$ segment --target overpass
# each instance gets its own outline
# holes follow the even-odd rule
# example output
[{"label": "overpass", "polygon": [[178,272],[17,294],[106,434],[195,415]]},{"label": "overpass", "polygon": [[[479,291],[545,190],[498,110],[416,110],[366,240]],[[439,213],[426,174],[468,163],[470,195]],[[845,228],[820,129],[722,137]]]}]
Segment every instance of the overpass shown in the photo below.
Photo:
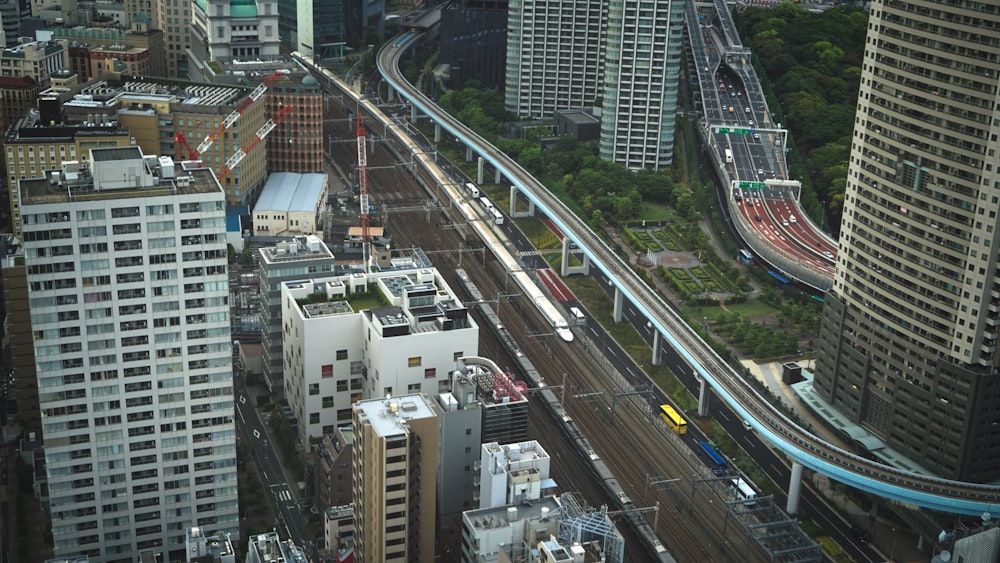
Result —
[{"label": "overpass", "polygon": [[435,138],[439,141],[443,131],[465,145],[470,156],[474,152],[509,180],[513,187],[544,213],[567,235],[566,245],[574,241],[588,263],[602,270],[616,286],[615,319],[620,320],[623,300],[628,299],[656,329],[653,354],[654,362],[659,362],[661,348],[665,341],[701,379],[740,416],[751,422],[754,429],[793,461],[793,481],[789,487],[789,512],[795,512],[802,471],[806,467],[853,487],[884,497],[934,510],[978,516],[987,513],[1000,514],[1000,487],[954,481],[914,473],[880,464],[843,450],[804,430],[774,407],[726,363],[582,221],[514,161],[437,106],[406,80],[398,68],[398,60],[404,51],[421,38],[414,34],[404,43],[389,42],[378,54],[377,64],[382,76],[393,90],[412,104],[411,117],[416,118],[418,112],[429,117],[435,125]]},{"label": "overpass", "polygon": [[[699,132],[711,155],[713,167],[727,189],[726,200],[737,233],[758,257],[790,277],[823,293],[832,286],[837,243],[812,224],[797,206],[801,183],[789,178],[786,160],[787,131],[773,119],[758,79],[749,61],[751,52],[741,43],[724,0],[716,0],[710,4],[687,3],[686,22],[691,51],[699,86],[702,115]],[[742,209],[748,202],[763,203],[769,208],[789,209],[781,217]],[[790,215],[797,215],[799,221],[785,222]]]}]

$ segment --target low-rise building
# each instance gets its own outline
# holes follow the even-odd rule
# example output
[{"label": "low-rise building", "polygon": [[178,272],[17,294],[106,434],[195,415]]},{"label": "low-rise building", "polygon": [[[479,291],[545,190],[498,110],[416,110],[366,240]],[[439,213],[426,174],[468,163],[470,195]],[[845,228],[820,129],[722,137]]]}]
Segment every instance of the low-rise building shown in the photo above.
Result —
[{"label": "low-rise building", "polygon": [[322,237],[322,226],[321,215],[327,205],[328,189],[328,176],[324,173],[306,173],[278,172],[270,175],[253,210],[254,235],[267,236],[290,236],[316,234]]}]

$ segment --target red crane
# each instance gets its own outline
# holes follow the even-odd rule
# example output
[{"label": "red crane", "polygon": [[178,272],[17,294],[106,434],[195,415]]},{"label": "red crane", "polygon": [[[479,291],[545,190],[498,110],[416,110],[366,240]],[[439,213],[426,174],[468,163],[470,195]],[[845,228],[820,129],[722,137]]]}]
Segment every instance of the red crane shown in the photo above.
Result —
[{"label": "red crane", "polygon": [[186,151],[188,155],[188,160],[194,161],[199,159],[199,153],[192,149],[188,143],[182,131],[178,131],[175,135],[174,139],[175,143],[180,144]]},{"label": "red crane", "polygon": [[276,71],[268,76],[243,100],[240,103],[219,125],[215,130],[211,131],[199,145],[197,148],[198,155],[204,153],[226,130],[241,117],[249,107],[261,97],[272,84],[284,76],[282,72]]},{"label": "red crane", "polygon": [[360,215],[362,234],[363,260],[363,266],[367,272],[370,253],[370,231],[369,202],[367,181],[366,138],[362,114],[359,106],[357,115],[358,184],[360,203]]},{"label": "red crane", "polygon": [[[284,76],[282,72],[276,71],[267,77],[245,98],[237,106],[214,130],[210,132],[198,146],[197,149],[193,149],[187,141],[183,132],[179,131],[175,134],[174,141],[182,146],[187,152],[189,160],[198,160],[201,154],[205,153],[217,139],[241,117],[252,104],[259,100],[271,85]],[[200,121],[195,125],[201,125]]]},{"label": "red crane", "polygon": [[217,178],[221,182],[247,155],[250,152],[294,109],[292,105],[286,105],[277,112],[274,117],[270,119],[256,131],[255,136],[234,153],[217,174]]}]

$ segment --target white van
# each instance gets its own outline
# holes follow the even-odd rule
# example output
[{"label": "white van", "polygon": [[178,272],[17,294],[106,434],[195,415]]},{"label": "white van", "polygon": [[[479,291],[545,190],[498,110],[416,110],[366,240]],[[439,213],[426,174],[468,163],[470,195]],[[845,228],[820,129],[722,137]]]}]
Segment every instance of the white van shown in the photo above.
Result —
[{"label": "white van", "polygon": [[586,318],[580,309],[576,307],[571,307],[570,312],[573,316],[576,321],[577,325],[583,324]]},{"label": "white van", "polygon": [[789,222],[793,224],[797,223],[797,220],[795,216],[794,215],[790,215],[789,218]]}]

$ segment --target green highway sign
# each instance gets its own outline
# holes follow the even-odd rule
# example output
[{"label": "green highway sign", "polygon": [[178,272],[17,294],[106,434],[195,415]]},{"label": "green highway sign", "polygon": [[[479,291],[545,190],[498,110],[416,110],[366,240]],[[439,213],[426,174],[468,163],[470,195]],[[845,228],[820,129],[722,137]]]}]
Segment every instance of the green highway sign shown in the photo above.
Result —
[{"label": "green highway sign", "polygon": [[766,185],[762,182],[740,181],[742,182],[738,182],[738,187],[742,189],[764,189]]},{"label": "green highway sign", "polygon": [[719,134],[737,134],[741,135],[748,134],[752,131],[748,129],[732,128],[727,128],[721,127],[717,129]]}]

